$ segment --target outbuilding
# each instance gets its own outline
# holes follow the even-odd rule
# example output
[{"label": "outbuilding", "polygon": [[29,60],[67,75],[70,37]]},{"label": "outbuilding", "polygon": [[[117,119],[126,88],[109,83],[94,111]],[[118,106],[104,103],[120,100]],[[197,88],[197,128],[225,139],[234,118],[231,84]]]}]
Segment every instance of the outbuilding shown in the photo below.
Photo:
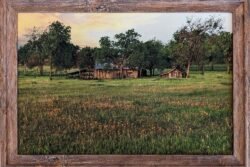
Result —
[{"label": "outbuilding", "polygon": [[160,76],[164,78],[182,78],[183,76],[183,72],[180,70],[176,68],[175,68],[170,71],[162,73]]}]

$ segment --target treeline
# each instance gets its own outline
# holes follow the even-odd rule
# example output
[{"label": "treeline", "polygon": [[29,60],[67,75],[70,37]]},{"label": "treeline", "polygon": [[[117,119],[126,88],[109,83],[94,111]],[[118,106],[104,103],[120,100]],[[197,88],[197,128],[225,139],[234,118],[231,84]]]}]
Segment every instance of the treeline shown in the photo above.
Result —
[{"label": "treeline", "polygon": [[43,65],[50,65],[50,79],[51,77],[52,69],[59,70],[66,70],[72,68],[86,68],[90,69],[95,68],[96,64],[101,64],[105,68],[118,68],[122,71],[124,67],[137,68],[141,73],[143,69],[150,71],[150,76],[154,75],[155,69],[162,70],[173,67],[174,66],[182,70],[189,77],[190,66],[196,64],[203,75],[205,70],[205,65],[210,64],[212,69],[214,64],[227,64],[227,71],[230,72],[232,67],[233,48],[232,35],[231,33],[223,31],[222,20],[211,17],[203,22],[201,19],[195,20],[188,19],[185,26],[182,27],[174,33],[172,40],[165,44],[158,40],[154,39],[144,42],[140,39],[141,35],[133,29],[131,29],[123,33],[116,34],[112,39],[108,36],[102,37],[99,41],[100,47],[91,48],[91,47],[80,48],[80,47],[71,43],[71,28],[57,21],[52,23],[47,29],[41,32],[34,28],[32,32],[30,33],[28,42],[18,50],[19,62],[21,64],[28,68],[39,67],[41,76],[43,73]]}]

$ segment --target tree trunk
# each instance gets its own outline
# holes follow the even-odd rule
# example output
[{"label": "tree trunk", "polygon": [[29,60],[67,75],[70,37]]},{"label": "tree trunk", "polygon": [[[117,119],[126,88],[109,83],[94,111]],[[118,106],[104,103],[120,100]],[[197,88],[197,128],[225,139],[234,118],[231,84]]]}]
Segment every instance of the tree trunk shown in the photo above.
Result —
[{"label": "tree trunk", "polygon": [[24,68],[24,75],[26,75],[27,69],[27,65],[25,63]]},{"label": "tree trunk", "polygon": [[138,71],[138,78],[141,78],[142,76],[142,68],[139,68]]},{"label": "tree trunk", "polygon": [[228,62],[227,67],[227,73],[230,74],[230,64]]},{"label": "tree trunk", "polygon": [[81,68],[79,68],[79,79],[81,79]]},{"label": "tree trunk", "polygon": [[153,77],[155,74],[155,69],[153,67]]},{"label": "tree trunk", "polygon": [[41,65],[40,64],[39,69],[40,76],[43,76],[43,65]]},{"label": "tree trunk", "polygon": [[201,66],[201,74],[204,75],[205,67],[203,63]]},{"label": "tree trunk", "polygon": [[153,74],[152,68],[148,69],[150,70],[150,76],[154,75]]},{"label": "tree trunk", "polygon": [[186,70],[186,78],[189,78],[190,73],[189,75],[190,71],[190,66],[192,65],[188,62]]},{"label": "tree trunk", "polygon": [[123,66],[121,64],[120,71],[120,78],[123,79]]},{"label": "tree trunk", "polygon": [[49,79],[52,80],[52,56],[50,56],[50,75]]},{"label": "tree trunk", "polygon": [[211,64],[211,71],[214,71],[214,65],[212,61]]}]

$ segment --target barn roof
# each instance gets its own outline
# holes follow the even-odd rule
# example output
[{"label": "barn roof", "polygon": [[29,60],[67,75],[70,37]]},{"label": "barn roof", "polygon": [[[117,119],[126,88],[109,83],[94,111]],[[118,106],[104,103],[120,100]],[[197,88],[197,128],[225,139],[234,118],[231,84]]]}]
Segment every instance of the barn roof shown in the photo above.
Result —
[{"label": "barn roof", "polygon": [[182,73],[182,71],[176,68],[173,69],[167,72],[162,73],[161,76],[164,75],[166,75],[173,72],[173,71],[177,71],[176,70]]},{"label": "barn roof", "polygon": [[176,71],[182,72],[182,71],[176,68],[173,69],[166,73],[168,74],[172,72],[178,70]]}]

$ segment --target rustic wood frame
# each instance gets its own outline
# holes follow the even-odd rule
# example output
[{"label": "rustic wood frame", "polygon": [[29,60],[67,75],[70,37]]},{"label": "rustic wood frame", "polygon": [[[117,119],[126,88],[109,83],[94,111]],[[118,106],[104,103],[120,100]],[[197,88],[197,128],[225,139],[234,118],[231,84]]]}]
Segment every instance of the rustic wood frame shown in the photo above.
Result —
[{"label": "rustic wood frame", "polygon": [[[247,33],[250,28],[250,4],[249,0],[144,0],[72,0],[0,0],[0,167],[23,166],[121,166],[217,166],[250,166],[249,162],[250,158],[249,136],[250,114],[248,110],[250,103],[248,99],[249,88],[248,84],[250,77],[249,67],[250,59],[247,58],[250,56],[250,34]],[[211,156],[205,155],[18,155],[17,150],[17,14],[20,12],[229,12],[233,14],[234,52],[233,75],[233,96],[234,148],[233,155],[215,155]]]}]

